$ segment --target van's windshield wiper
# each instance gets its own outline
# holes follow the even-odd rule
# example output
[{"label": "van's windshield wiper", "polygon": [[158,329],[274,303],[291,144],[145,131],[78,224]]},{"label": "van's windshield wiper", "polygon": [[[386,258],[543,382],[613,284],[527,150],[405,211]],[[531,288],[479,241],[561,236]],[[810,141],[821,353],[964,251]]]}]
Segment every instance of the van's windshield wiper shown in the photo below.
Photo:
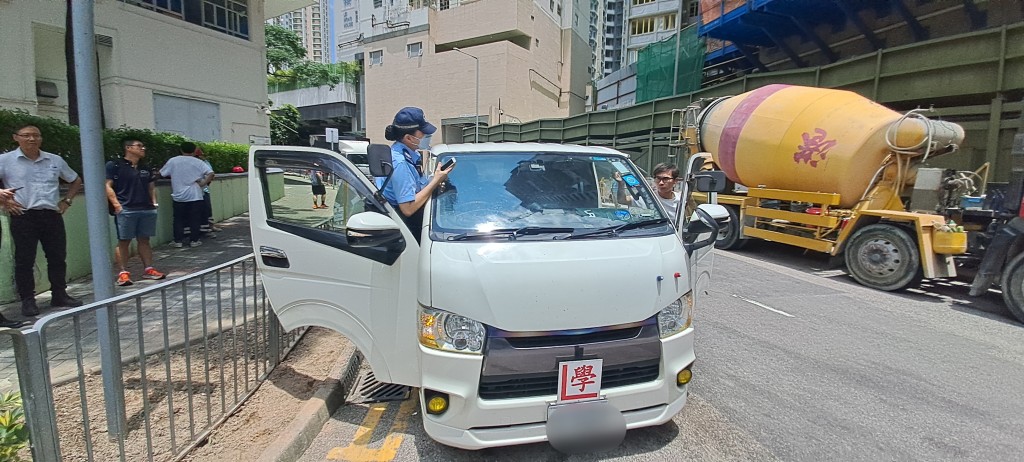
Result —
[{"label": "van's windshield wiper", "polygon": [[670,221],[666,218],[658,218],[628,223],[575,233],[564,238],[565,239],[575,239],[605,234],[614,236],[623,231],[664,224]]},{"label": "van's windshield wiper", "polygon": [[572,233],[575,229],[570,227],[549,227],[528,226],[516,228],[502,228],[485,231],[475,231],[459,234],[446,239],[452,241],[468,240],[485,238],[497,236],[508,236],[509,240],[513,240],[520,236],[546,234]]}]

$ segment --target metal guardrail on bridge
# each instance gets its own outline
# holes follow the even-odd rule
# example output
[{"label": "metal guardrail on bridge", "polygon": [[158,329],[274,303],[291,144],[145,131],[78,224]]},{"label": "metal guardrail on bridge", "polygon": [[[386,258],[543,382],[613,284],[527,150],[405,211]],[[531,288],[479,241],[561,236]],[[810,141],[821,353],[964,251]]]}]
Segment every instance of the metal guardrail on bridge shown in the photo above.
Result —
[{"label": "metal guardrail on bridge", "polygon": [[[142,290],[43,317],[25,330],[0,329],[0,339],[12,343],[34,461],[86,460],[93,461],[180,460],[244,403],[298,341],[305,329],[283,332],[262,290],[253,254]],[[101,355],[117,358],[100,376]]]}]

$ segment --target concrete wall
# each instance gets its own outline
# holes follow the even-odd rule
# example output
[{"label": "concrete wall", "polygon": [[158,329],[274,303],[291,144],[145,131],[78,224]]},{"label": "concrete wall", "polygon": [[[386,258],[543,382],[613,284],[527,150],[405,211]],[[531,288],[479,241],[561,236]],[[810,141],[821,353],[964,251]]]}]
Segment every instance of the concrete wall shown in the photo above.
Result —
[{"label": "concrete wall", "polygon": [[[266,104],[266,95],[263,18],[263,2],[249,1],[249,40],[241,39],[117,0],[97,0],[95,6],[96,33],[112,38],[112,45],[98,45],[97,49],[105,123],[107,127],[127,126],[151,129],[155,127],[153,95],[160,94],[209,102],[219,105],[220,138],[225,141],[248,144],[250,135],[270,136],[266,114],[255,110],[256,104]],[[64,45],[65,2],[33,0],[0,1],[0,43],[13,45],[0,47],[0,106],[18,108],[34,113],[67,120],[67,81],[65,72]],[[56,84],[59,94],[56,99],[36,97],[35,80],[43,80]]]},{"label": "concrete wall", "polygon": [[[90,274],[91,266],[84,195],[79,195],[73,207],[69,208],[64,217],[67,239],[68,255],[67,259],[69,280]],[[246,174],[220,174],[210,186],[214,220],[219,221],[248,212],[248,179]],[[0,223],[3,233],[0,243],[0,303],[6,303],[17,299],[13,276],[13,243],[10,238],[9,218],[5,215],[0,215]],[[157,183],[158,202],[160,206],[158,212],[157,235],[150,239],[154,247],[172,241],[172,203],[169,180],[162,180]],[[49,283],[46,276],[46,261],[40,246],[38,251],[35,269],[37,293],[49,290]],[[271,182],[271,196],[276,199],[283,196],[283,175],[274,173]],[[116,232],[112,216],[109,220],[111,259],[116,242]]]}]

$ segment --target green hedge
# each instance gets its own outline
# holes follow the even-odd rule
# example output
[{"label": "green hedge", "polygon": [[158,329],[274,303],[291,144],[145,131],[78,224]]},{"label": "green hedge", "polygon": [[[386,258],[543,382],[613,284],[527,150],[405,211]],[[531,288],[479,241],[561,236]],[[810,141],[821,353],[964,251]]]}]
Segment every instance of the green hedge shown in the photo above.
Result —
[{"label": "green hedge", "polygon": [[[32,115],[24,111],[0,108],[0,153],[18,148],[11,135],[19,125],[30,124],[38,126],[44,136],[42,149],[62,156],[76,172],[82,173],[79,127],[72,126],[57,119]],[[179,144],[190,139],[177,134],[156,132],[151,130],[125,127],[114,129],[104,129],[103,134],[104,158],[111,161],[123,156],[122,141],[127,138],[138,139],[146,145],[147,150],[145,163],[152,167],[160,167],[170,158],[179,154]],[[247,167],[249,145],[221,142],[195,142],[201,147],[216,173],[229,173],[235,165]]]}]

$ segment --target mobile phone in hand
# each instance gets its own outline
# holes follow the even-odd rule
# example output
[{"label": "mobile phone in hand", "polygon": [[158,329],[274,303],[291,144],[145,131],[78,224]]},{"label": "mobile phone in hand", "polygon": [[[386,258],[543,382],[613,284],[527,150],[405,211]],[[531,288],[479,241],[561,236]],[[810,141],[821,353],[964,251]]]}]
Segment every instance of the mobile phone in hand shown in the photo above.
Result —
[{"label": "mobile phone in hand", "polygon": [[450,158],[441,166],[441,170],[446,171],[452,168],[456,162],[456,160],[454,157]]}]

